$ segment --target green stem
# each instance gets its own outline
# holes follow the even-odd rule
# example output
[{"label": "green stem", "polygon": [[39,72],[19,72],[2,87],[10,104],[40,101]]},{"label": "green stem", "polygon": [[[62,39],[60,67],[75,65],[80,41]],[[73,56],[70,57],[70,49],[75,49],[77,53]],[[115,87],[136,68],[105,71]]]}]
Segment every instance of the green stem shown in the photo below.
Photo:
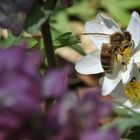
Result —
[{"label": "green stem", "polygon": [[[41,27],[42,36],[43,36],[44,43],[46,54],[47,59],[48,63],[48,67],[51,68],[56,66],[56,62],[54,49],[53,45],[51,32],[50,27],[49,20],[50,22],[50,16],[44,23]],[[57,2],[57,0],[51,0],[51,1],[49,0],[47,4],[48,8],[48,10],[49,10],[53,11]]]}]

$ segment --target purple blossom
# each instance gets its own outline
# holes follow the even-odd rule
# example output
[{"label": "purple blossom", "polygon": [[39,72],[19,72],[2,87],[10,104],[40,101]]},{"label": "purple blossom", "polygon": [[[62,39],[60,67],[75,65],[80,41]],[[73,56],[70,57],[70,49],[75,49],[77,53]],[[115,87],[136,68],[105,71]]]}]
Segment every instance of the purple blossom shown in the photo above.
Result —
[{"label": "purple blossom", "polygon": [[94,140],[92,139],[99,140],[104,140],[108,139],[109,140],[114,136],[115,140],[119,140],[119,134],[117,130],[116,129],[112,129],[104,132],[100,130],[99,125],[99,121],[110,114],[112,110],[112,106],[111,103],[102,100],[101,97],[100,93],[100,89],[97,89],[96,93],[92,93],[92,92],[86,94],[81,98],[80,98],[75,94],[77,93],[68,93],[60,100],[56,101],[56,102],[48,111],[45,118],[46,130],[47,137],[51,140]]},{"label": "purple blossom", "polygon": [[[76,95],[75,94],[69,95],[64,95],[66,96],[62,99],[57,101],[48,111],[48,112],[45,117],[46,130],[49,135],[49,139],[52,140],[67,140],[71,139],[75,140],[74,137],[77,137],[75,129],[76,127],[74,126],[77,124],[73,122],[75,121],[75,117],[73,117],[74,119],[69,119],[69,122],[67,118],[72,116],[70,114],[74,111],[72,111],[76,104],[77,99],[78,99]],[[71,110],[72,112],[69,111]]]},{"label": "purple blossom", "polygon": [[[26,49],[26,44],[25,44],[17,46],[13,46],[7,49],[1,49],[0,54],[0,73],[1,77],[0,88],[0,98],[1,106],[4,108],[15,107],[16,105],[16,109],[20,111],[20,110],[25,108],[25,112],[26,111],[30,109],[34,109],[38,106],[33,104],[36,104],[39,99],[41,95],[41,80],[37,69],[39,65],[40,61],[39,54],[37,56],[37,53],[27,54]],[[36,59],[33,58],[37,57],[36,58]]]},{"label": "purple blossom", "polygon": [[85,132],[81,134],[80,140],[120,140],[120,136],[118,130],[115,128],[110,128],[109,130],[104,132],[98,129],[99,130],[90,131],[92,130],[84,131]]},{"label": "purple blossom", "polygon": [[21,32],[23,28],[24,22],[26,18],[26,13],[30,10],[31,6],[38,0],[32,0],[28,1],[22,0],[9,0],[11,1],[7,0],[0,0],[0,16],[1,14],[0,23],[0,27],[5,28],[10,28],[14,35],[18,36]]},{"label": "purple blossom", "polygon": [[65,93],[66,92],[68,83],[67,84],[68,77],[68,73],[69,75],[71,71],[71,67],[70,66],[66,66],[66,67],[59,69],[57,69],[49,71],[43,82],[43,87],[44,95],[48,97],[52,97],[56,98],[58,97],[62,97]]},{"label": "purple blossom", "polygon": [[27,51],[27,46],[28,45],[24,44],[22,45],[12,46],[6,49],[0,49],[0,78],[1,76],[0,85],[0,127],[4,132],[8,131],[8,133],[20,127],[26,119],[31,117],[34,114],[40,111],[40,106],[42,98],[41,82],[41,78],[39,74],[38,73],[38,68],[40,64],[40,60],[39,53],[35,52],[29,53]]}]

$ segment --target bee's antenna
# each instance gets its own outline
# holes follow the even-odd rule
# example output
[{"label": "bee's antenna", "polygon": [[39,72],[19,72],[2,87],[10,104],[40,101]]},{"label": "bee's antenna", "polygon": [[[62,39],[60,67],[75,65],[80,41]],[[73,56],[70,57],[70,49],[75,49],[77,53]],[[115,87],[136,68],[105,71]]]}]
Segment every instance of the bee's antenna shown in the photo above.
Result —
[{"label": "bee's antenna", "polygon": [[110,34],[100,33],[82,33],[79,35],[99,35],[110,36]]}]

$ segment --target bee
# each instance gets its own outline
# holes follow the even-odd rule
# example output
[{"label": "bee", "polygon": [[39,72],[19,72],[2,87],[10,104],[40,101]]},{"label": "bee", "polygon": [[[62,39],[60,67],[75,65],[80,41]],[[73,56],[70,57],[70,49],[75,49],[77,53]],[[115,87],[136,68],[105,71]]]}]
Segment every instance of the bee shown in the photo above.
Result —
[{"label": "bee", "polygon": [[107,73],[112,73],[113,71],[114,66],[115,62],[116,62],[122,65],[126,68],[127,68],[127,63],[129,62],[132,51],[134,44],[134,40],[133,42],[131,34],[127,31],[123,31],[125,32],[116,32],[112,34],[96,33],[83,33],[83,35],[89,35],[104,36],[108,36],[109,38],[109,43],[103,43],[101,47],[100,59],[101,63],[102,66],[106,74]]}]

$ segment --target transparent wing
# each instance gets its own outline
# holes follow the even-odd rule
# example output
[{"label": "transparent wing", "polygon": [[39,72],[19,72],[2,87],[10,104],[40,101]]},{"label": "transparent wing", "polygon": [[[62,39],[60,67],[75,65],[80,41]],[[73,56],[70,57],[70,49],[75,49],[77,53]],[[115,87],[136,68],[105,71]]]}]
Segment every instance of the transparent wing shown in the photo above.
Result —
[{"label": "transparent wing", "polygon": [[86,21],[85,27],[86,35],[88,35],[91,40],[96,46],[98,49],[101,49],[101,45],[104,43],[109,43],[110,39],[109,41],[109,35],[105,34],[104,35],[103,26],[102,25],[97,23],[93,21],[88,21],[87,23]]}]

